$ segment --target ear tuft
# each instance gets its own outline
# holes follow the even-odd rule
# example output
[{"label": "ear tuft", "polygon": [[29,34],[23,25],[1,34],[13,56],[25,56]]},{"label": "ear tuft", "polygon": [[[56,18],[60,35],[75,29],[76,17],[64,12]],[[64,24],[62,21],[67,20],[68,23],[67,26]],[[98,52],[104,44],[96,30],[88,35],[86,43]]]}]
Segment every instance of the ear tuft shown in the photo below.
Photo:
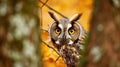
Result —
[{"label": "ear tuft", "polygon": [[56,15],[52,12],[48,12],[51,17],[52,18],[56,21],[58,22],[58,19]]},{"label": "ear tuft", "polygon": [[70,19],[71,23],[72,21],[76,21],[79,20],[82,15],[83,14],[76,14],[71,18]]}]

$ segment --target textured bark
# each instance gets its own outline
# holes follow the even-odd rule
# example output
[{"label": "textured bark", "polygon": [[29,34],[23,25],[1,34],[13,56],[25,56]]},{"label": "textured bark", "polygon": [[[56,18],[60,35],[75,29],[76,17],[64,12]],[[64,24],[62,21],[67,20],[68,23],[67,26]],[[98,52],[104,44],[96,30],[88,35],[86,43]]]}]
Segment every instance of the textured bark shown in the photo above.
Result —
[{"label": "textured bark", "polygon": [[37,11],[38,7],[36,7],[37,3],[37,0],[0,0],[0,67],[40,67],[40,59],[39,52],[40,54],[39,41],[39,24],[38,13]]},{"label": "textured bark", "polygon": [[90,31],[90,35],[88,45],[88,52],[87,54],[88,62],[86,66],[89,67],[120,67],[120,12],[119,8],[120,10],[120,6],[119,4],[120,4],[119,0],[118,0],[118,6],[115,6],[114,0],[95,0],[95,5],[94,5],[95,7],[93,13],[93,17],[91,23]]}]

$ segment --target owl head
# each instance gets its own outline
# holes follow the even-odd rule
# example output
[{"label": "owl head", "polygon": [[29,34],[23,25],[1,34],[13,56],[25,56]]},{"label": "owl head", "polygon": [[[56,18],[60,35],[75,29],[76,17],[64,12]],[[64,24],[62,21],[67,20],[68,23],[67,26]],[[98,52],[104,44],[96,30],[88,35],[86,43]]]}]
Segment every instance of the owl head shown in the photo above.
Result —
[{"label": "owl head", "polygon": [[50,37],[52,41],[55,45],[72,45],[78,41],[82,36],[84,33],[84,29],[83,28],[78,21],[81,16],[81,14],[76,14],[72,17],[68,19],[69,18],[66,18],[58,19],[58,16],[51,12],[49,12],[49,14],[54,21],[53,22],[50,26],[49,31]]}]

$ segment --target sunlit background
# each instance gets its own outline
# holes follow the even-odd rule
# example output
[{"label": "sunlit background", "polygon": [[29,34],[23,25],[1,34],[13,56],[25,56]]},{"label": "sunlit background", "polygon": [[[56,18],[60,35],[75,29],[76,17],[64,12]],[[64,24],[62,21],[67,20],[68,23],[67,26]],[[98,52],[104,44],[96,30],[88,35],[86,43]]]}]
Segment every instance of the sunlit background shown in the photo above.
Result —
[{"label": "sunlit background", "polygon": [[[56,49],[51,42],[48,31],[49,27],[53,20],[50,16],[49,17],[48,11],[53,12],[59,16],[60,18],[64,18],[59,15],[61,14],[67,17],[70,18],[75,14],[81,13],[82,15],[80,19],[78,20],[83,27],[84,27],[88,34],[85,39],[84,44],[85,48],[82,53],[82,58],[80,58],[80,67],[120,67],[120,16],[120,0],[4,0],[0,0],[0,67],[51,67],[66,67],[66,65],[62,59],[63,58],[56,59],[60,56],[53,50],[54,49]],[[43,7],[40,6],[44,5],[39,1],[45,2],[48,1]],[[48,6],[52,8],[52,10],[47,6],[45,5],[50,5]],[[55,10],[59,12],[60,14],[59,14],[55,12]],[[52,47],[53,47],[53,49],[52,50],[48,45]],[[94,1],[94,5],[93,2]]]},{"label": "sunlit background", "polygon": [[[91,18],[93,7],[93,0],[66,0],[68,1],[64,0],[49,0],[47,4],[62,14],[68,17],[69,18],[73,16],[75,14],[82,13],[82,15],[79,21],[81,25],[85,28],[86,31],[89,31],[89,23]],[[44,44],[43,43],[41,44],[42,52],[43,60],[42,58],[43,62],[43,66],[46,67],[66,67],[64,62],[61,58],[56,61],[56,60],[58,57],[57,53],[52,49],[51,49]],[[45,6],[42,8],[43,18],[42,16],[43,20],[43,27],[41,27],[45,30],[48,30],[51,23],[52,23],[53,19],[52,20],[48,13],[48,11],[55,12],[51,10]],[[50,40],[49,33],[45,31],[43,31],[42,36],[43,41],[47,43],[49,45],[53,47],[53,46]],[[62,18],[59,14],[58,16],[61,18]],[[40,5],[42,4],[40,3],[39,3]],[[44,0],[42,1],[45,2]]]}]

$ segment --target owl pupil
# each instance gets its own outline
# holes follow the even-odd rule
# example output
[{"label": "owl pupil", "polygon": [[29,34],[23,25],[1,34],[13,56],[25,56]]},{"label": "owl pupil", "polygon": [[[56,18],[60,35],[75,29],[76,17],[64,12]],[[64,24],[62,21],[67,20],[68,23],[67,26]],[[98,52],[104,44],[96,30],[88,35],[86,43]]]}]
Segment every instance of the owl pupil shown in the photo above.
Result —
[{"label": "owl pupil", "polygon": [[69,32],[70,35],[74,34],[75,30],[74,32],[74,29],[70,29]]},{"label": "owl pupil", "polygon": [[57,32],[61,32],[58,30],[57,28]]},{"label": "owl pupil", "polygon": [[60,29],[56,29],[55,33],[56,31],[56,34],[60,34]]},{"label": "owl pupil", "polygon": [[74,30],[69,31],[72,33],[73,31]]}]

